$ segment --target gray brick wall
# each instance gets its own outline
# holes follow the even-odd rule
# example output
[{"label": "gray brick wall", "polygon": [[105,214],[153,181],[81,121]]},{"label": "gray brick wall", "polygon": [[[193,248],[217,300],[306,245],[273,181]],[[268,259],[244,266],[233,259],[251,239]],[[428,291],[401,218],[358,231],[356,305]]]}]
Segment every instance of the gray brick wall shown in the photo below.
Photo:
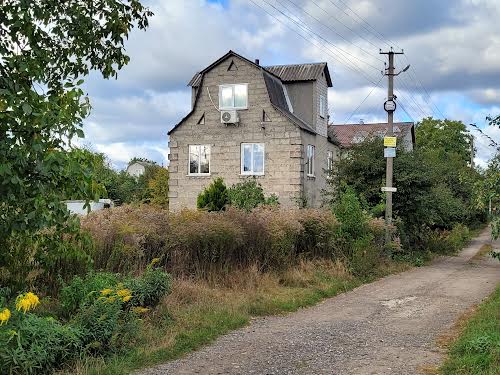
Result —
[{"label": "gray brick wall", "polygon": [[[170,168],[170,207],[174,212],[183,208],[195,208],[197,195],[216,177],[222,177],[228,187],[249,177],[240,175],[241,143],[246,142],[265,143],[265,175],[256,177],[263,187],[266,194],[276,193],[283,208],[296,207],[296,198],[301,195],[302,187],[301,179],[303,166],[302,159],[302,141],[299,128],[293,124],[273,108],[269,100],[264,80],[260,69],[236,57],[231,57],[205,74],[198,102],[192,115],[170,135]],[[219,112],[215,109],[208,96],[207,87],[217,108],[219,84],[248,83],[248,109],[239,111],[240,122],[238,126],[221,124]],[[211,176],[188,176],[188,148],[190,144],[207,144],[211,146]],[[263,109],[272,121],[261,124]],[[227,70],[232,59],[236,65],[238,70]],[[196,124],[203,114],[205,115],[205,124]]]}]

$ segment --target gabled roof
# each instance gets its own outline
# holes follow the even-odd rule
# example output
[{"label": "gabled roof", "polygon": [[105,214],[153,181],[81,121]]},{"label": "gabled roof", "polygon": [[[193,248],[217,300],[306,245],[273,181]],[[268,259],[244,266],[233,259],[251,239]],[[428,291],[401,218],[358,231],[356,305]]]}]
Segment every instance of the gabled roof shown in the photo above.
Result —
[{"label": "gabled roof", "polygon": [[332,87],[332,83],[327,63],[325,61],[320,63],[314,63],[296,64],[284,65],[266,66],[265,69],[270,72],[278,76],[284,82],[312,81],[317,80],[323,72],[327,81],[328,87]]},{"label": "gabled roof", "polygon": [[[210,65],[195,75],[188,84],[194,87],[198,87],[202,85],[204,74],[231,56],[237,57],[256,67],[262,71],[270,101],[274,108],[289,119],[289,120],[302,129],[313,134],[317,134],[315,130],[308,124],[293,114],[288,106],[285,95],[282,80],[278,76],[259,65],[236,53],[230,50],[230,51]],[[189,113],[177,124],[168,132],[169,135],[186,120],[194,112],[201,90],[197,90],[194,105]]]},{"label": "gabled roof", "polygon": [[[328,125],[328,136],[335,137],[343,148],[348,148],[370,137],[378,136],[381,137],[385,136],[388,130],[388,123],[366,123],[362,124],[346,124]],[[415,143],[414,122],[399,122],[393,124],[394,134],[397,137],[405,137],[410,131],[412,138],[413,145]]]}]

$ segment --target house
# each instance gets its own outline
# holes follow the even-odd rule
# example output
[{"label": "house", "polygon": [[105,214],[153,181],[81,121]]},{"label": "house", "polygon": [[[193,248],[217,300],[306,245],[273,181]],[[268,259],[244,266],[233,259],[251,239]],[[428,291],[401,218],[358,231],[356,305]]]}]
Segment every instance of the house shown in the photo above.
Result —
[{"label": "house", "polygon": [[317,63],[261,67],[258,60],[252,61],[230,50],[229,52],[195,75],[188,84],[192,89],[192,110],[169,132],[170,162],[169,197],[171,210],[195,207],[198,194],[217,177],[222,177],[228,186],[249,179],[256,179],[262,186],[266,195],[277,194],[282,207],[289,208],[296,207],[304,201],[309,206],[316,207],[322,204],[321,190],[327,186],[324,171],[338,155],[339,147],[328,136],[328,90],[332,83],[327,63]]},{"label": "house", "polygon": [[126,170],[126,173],[134,177],[138,177],[144,174],[145,171],[148,166],[153,166],[154,164],[153,163],[141,160],[133,160],[128,166]]},{"label": "house", "polygon": [[[328,129],[330,137],[337,140],[342,149],[348,149],[354,145],[372,137],[377,137],[382,138],[388,134],[388,123],[360,123],[358,124],[349,124],[329,125]],[[398,139],[398,146],[400,146],[406,150],[413,150],[415,146],[415,127],[413,122],[398,122],[393,124],[393,130],[394,134]]]}]

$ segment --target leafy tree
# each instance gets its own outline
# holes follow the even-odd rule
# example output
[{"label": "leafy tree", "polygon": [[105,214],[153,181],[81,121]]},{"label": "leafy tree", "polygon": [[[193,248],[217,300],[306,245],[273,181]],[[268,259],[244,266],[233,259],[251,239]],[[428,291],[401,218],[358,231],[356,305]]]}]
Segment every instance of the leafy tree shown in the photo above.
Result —
[{"label": "leafy tree", "polygon": [[7,274],[10,281],[14,276],[8,269],[11,259],[26,259],[22,274],[14,275],[18,280],[29,274],[32,264],[41,265],[43,274],[45,265],[51,264],[58,270],[57,263],[72,256],[77,257],[82,255],[68,253],[68,248],[61,248],[63,233],[78,234],[78,223],[70,217],[60,198],[75,195],[96,199],[98,191],[87,168],[82,163],[85,155],[77,152],[70,155],[67,151],[74,136],[83,137],[82,124],[90,109],[90,102],[81,88],[84,78],[92,70],[101,72],[104,78],[116,77],[119,69],[130,61],[124,50],[124,40],[135,25],[142,30],[148,26],[148,18],[152,13],[135,0],[112,1],[98,0],[51,1],[47,0],[26,1],[22,0],[4,0],[1,6],[0,23],[0,246],[3,255],[0,259],[0,274]]},{"label": "leafy tree", "polygon": [[198,195],[197,202],[197,208],[209,211],[219,211],[224,210],[229,201],[228,200],[228,192],[222,178],[218,177],[207,187]]},{"label": "leafy tree", "polygon": [[[425,119],[417,128],[417,148],[411,152],[399,149],[394,162],[394,185],[399,190],[394,194],[393,209],[406,247],[419,247],[424,244],[427,229],[451,229],[455,223],[473,224],[485,218],[472,201],[474,185],[482,178],[470,165],[471,151],[470,135],[461,122],[443,121]],[[385,160],[383,156],[383,143],[378,137],[361,143],[352,148],[347,154],[337,162],[330,180],[332,197],[336,203],[339,199],[339,194],[345,190],[345,186],[351,187],[360,199],[362,206],[373,214],[382,216],[386,197],[379,191],[385,180]]]},{"label": "leafy tree", "polygon": [[148,184],[151,197],[150,203],[164,207],[168,207],[169,201],[169,196],[168,198],[169,190],[169,173],[168,169],[164,168],[159,168],[154,175],[152,179],[149,180]]}]

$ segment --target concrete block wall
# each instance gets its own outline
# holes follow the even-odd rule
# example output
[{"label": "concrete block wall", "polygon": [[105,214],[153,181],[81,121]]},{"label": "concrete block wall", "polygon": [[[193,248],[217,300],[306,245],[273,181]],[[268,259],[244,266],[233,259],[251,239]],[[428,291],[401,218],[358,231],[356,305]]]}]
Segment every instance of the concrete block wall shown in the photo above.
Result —
[{"label": "concrete block wall", "polygon": [[[217,177],[222,177],[227,187],[254,176],[241,176],[241,143],[252,142],[265,144],[265,175],[255,177],[263,187],[266,195],[273,193],[278,196],[282,207],[287,208],[297,207],[297,198],[302,194],[303,148],[300,129],[277,111],[271,105],[261,70],[249,63],[236,57],[230,57],[205,74],[198,101],[191,116],[170,135],[170,168],[170,209],[176,211],[185,208],[195,208],[197,195]],[[219,84],[248,83],[248,110],[238,110],[240,119],[239,125],[225,125],[220,122],[220,114],[214,106],[218,107]],[[211,172],[209,176],[192,176],[188,175],[189,145],[206,144],[211,146],[210,168]],[[262,113],[263,109],[271,121],[262,123]],[[232,60],[238,69],[227,70]],[[204,124],[197,124],[202,115],[206,116]],[[214,103],[210,99],[207,88]]]}]

